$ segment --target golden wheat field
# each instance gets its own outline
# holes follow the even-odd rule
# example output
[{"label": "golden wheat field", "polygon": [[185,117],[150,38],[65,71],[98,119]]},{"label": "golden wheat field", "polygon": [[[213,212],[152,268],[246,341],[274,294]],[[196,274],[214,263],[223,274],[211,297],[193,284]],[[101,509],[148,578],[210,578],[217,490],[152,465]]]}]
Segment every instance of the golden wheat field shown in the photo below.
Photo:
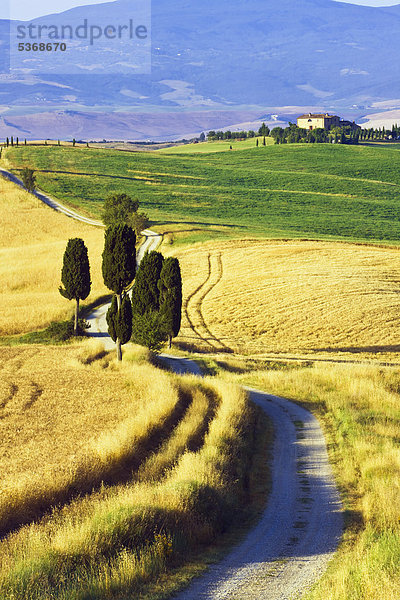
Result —
[{"label": "golden wheat field", "polygon": [[0,316],[0,335],[11,335],[35,330],[47,326],[51,321],[68,318],[72,313],[74,307],[58,293],[64,251],[69,238],[80,237],[84,240],[88,248],[91,267],[92,291],[89,301],[106,292],[101,273],[101,255],[103,248],[104,233],[102,229],[98,229],[73,220],[46,207],[36,198],[1,177],[0,182],[0,219],[2,224],[0,234],[0,294],[2,309]]},{"label": "golden wheat field", "polygon": [[[244,391],[233,384],[167,373],[150,364],[148,351],[132,346],[124,351],[124,363],[120,363],[97,342],[87,341],[61,347],[39,346],[0,349],[0,453],[0,535],[4,536],[0,544],[0,596],[5,599],[84,598],[134,597],[153,598],[152,589],[159,584],[159,597],[165,597],[166,586],[172,589],[203,567],[196,561],[186,570],[185,563],[213,543],[245,506],[258,502],[259,481],[265,479],[265,459],[269,444],[268,429],[260,410],[251,406]],[[181,574],[175,572],[180,565],[185,571]],[[157,580],[161,574],[163,590]]]},{"label": "golden wheat field", "polygon": [[[6,487],[24,479],[38,479],[51,470],[53,474],[66,469],[90,447],[91,441],[96,442],[100,436],[109,431],[136,412],[145,391],[145,376],[132,387],[117,371],[90,368],[82,348],[75,346],[68,347],[25,346],[8,348],[0,346],[0,425],[1,433],[0,456],[1,486]],[[94,352],[102,354],[99,348]]]},{"label": "golden wheat field", "polygon": [[248,240],[199,244],[191,248],[174,251],[181,264],[184,289],[183,325],[178,341],[183,347],[193,345],[209,351],[228,350],[248,354],[289,353],[307,355],[336,353],[379,354],[387,356],[400,350],[398,319],[400,312],[400,249],[331,242]]}]

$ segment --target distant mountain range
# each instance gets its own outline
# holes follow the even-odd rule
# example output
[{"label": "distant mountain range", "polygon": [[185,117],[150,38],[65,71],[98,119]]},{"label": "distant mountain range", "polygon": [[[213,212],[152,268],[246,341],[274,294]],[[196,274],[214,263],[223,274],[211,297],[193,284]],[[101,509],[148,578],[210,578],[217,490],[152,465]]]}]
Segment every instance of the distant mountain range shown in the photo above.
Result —
[{"label": "distant mountain range", "polygon": [[[200,132],[206,125],[214,128],[271,118],[276,111],[283,122],[298,111],[287,107],[327,110],[352,118],[359,118],[380,108],[391,109],[400,107],[400,5],[383,8],[366,7],[324,0],[152,0],[151,74],[130,74],[137,55],[137,48],[124,46],[123,59],[111,40],[107,60],[103,45],[99,56],[83,51],[86,41],[74,50],[72,74],[40,73],[40,64],[30,58],[22,71],[0,75],[0,137],[19,129],[26,138],[46,133],[44,125],[49,114],[60,125],[64,136],[108,138],[113,124],[121,123],[117,129],[126,139],[169,138]],[[58,15],[41,18],[36,22],[57,24],[70,23],[77,25],[86,20],[100,24],[125,22],[131,15],[130,0],[118,0],[95,6],[79,7]],[[10,24],[3,20],[0,24],[0,37],[3,42],[0,64],[5,70],[7,32]],[[148,126],[141,132],[132,116],[146,112]],[[107,74],[92,74],[93,69],[102,65]],[[172,113],[170,128],[165,113]],[[155,115],[162,115],[159,129]],[[75,126],[71,119],[71,114],[75,115]]]}]

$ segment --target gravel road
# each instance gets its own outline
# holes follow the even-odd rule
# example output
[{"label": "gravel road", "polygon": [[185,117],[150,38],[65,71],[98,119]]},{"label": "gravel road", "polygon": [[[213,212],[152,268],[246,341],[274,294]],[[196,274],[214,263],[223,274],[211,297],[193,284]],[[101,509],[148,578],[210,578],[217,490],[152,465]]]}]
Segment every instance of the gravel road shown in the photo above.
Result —
[{"label": "gravel road", "polygon": [[220,563],[213,566],[202,576],[174,598],[181,600],[289,600],[300,597],[322,575],[335,552],[341,536],[343,524],[340,497],[334,482],[323,433],[316,418],[307,410],[287,400],[246,387],[252,401],[259,405],[272,421],[275,433],[272,469],[272,487],[267,506],[258,524],[237,547],[232,550]]},{"label": "gravel road", "polygon": [[[342,507],[329,462],[324,436],[317,420],[309,411],[287,400],[246,387],[252,401],[259,405],[272,421],[275,433],[272,466],[272,487],[266,508],[257,526],[248,533],[247,537],[220,562],[209,569],[206,574],[195,580],[186,590],[175,596],[175,600],[292,600],[299,597],[322,575],[334,553],[340,540],[343,526]],[[89,319],[92,325],[91,335],[101,338],[107,348],[112,348],[114,344],[107,334],[105,316],[108,306],[103,306],[93,312]],[[92,225],[103,226],[100,222],[83,217],[40,192],[34,194],[49,206],[73,218]],[[163,360],[179,373],[192,372],[197,375],[201,374],[198,365],[192,361],[164,354]],[[152,231],[145,230],[146,240],[138,254],[138,263],[146,252],[156,248],[162,237]],[[9,172],[0,169],[1,174],[22,187],[22,182]]]}]

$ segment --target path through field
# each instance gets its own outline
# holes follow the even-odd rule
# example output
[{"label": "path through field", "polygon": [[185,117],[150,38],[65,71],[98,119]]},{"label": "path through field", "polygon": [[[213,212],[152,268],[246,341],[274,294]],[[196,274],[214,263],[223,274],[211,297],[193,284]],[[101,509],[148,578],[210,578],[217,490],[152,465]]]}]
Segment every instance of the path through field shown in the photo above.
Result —
[{"label": "path through field", "polygon": [[[261,406],[272,421],[275,433],[272,467],[272,487],[267,506],[258,524],[237,547],[230,552],[222,562],[211,567],[205,575],[196,580],[184,591],[177,596],[177,600],[288,600],[299,597],[321,576],[336,549],[342,533],[342,507],[329,462],[324,436],[316,418],[305,409],[287,400],[256,390],[248,389],[251,400]],[[208,277],[186,301],[187,319],[192,322],[193,329],[214,348],[224,350],[224,345],[211,332],[201,313],[201,305],[204,298],[218,282],[222,275],[221,256],[210,259]],[[90,317],[95,336],[101,337],[107,348],[113,346],[107,332],[105,319],[106,306],[92,313]],[[177,372],[192,372],[197,375],[201,374],[198,365],[186,359],[165,355],[164,360]],[[138,262],[146,250],[154,249],[160,241],[161,236],[150,231],[145,231],[146,241],[138,256]],[[63,207],[41,194],[36,195],[47,204],[63,212]],[[191,303],[197,310],[196,322],[191,315]],[[69,217],[80,218],[73,211],[69,211]],[[12,175],[11,180],[21,185],[20,181]],[[47,200],[57,205],[52,206]]]},{"label": "path through field", "polygon": [[248,388],[251,400],[260,406],[271,419],[275,432],[272,471],[272,487],[267,506],[257,526],[249,532],[246,538],[219,563],[210,567],[206,574],[193,582],[187,589],[175,596],[176,600],[270,600],[289,600],[298,598],[320,578],[334,554],[341,536],[343,524],[340,497],[334,482],[323,433],[316,418],[308,411],[290,401]]}]

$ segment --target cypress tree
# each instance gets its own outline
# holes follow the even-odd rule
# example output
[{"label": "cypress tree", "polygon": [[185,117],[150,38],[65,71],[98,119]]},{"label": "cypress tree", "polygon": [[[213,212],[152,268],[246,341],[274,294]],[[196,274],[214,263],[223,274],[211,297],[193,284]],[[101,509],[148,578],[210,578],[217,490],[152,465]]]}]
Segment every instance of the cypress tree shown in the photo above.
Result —
[{"label": "cypress tree", "polygon": [[69,239],[64,255],[61,279],[64,288],[60,285],[59,290],[61,295],[69,300],[76,299],[74,329],[75,336],[78,334],[79,301],[86,299],[90,292],[91,285],[90,274],[90,269],[87,249],[82,239],[78,238]]},{"label": "cypress tree", "polygon": [[14,143],[13,136],[11,136],[11,145],[13,148]]},{"label": "cypress tree", "polygon": [[108,331],[111,338],[114,342],[120,341],[121,346],[125,344],[130,340],[132,333],[132,306],[128,295],[124,294],[120,309],[118,309],[117,295],[113,295],[111,305],[107,312],[106,319],[108,326]]},{"label": "cypress tree", "polygon": [[164,343],[168,338],[168,334],[165,327],[165,323],[163,317],[159,311],[149,311],[141,316],[134,316],[132,326],[132,340],[136,343],[147,347],[152,351],[156,353],[160,351]]},{"label": "cypress tree", "polygon": [[182,284],[181,273],[178,259],[170,257],[165,259],[162,268],[158,285],[160,292],[160,312],[164,320],[169,340],[169,346],[171,348],[172,338],[177,336],[179,332],[181,324],[182,298]]},{"label": "cypress tree", "polygon": [[116,321],[116,332],[122,346],[130,340],[132,333],[132,305],[129,296],[125,294],[122,301],[121,307],[118,313]]},{"label": "cypress tree", "polygon": [[139,266],[134,286],[132,290],[132,300],[133,322],[132,340],[136,343],[146,346],[156,353],[161,349],[162,345],[168,338],[169,334],[166,327],[165,320],[160,311],[160,293],[159,282],[164,260],[160,252],[152,251],[144,256]]},{"label": "cypress tree", "polygon": [[6,140],[6,145],[8,149],[9,146],[9,137],[7,137]]},{"label": "cypress tree", "polygon": [[132,293],[132,308],[134,316],[142,316],[149,311],[159,311],[160,305],[160,291],[158,285],[164,260],[162,254],[155,251],[145,254],[139,266]]},{"label": "cypress tree", "polygon": [[117,341],[116,322],[118,311],[117,299],[116,295],[113,295],[111,304],[107,312],[106,316],[106,320],[108,327],[108,332],[112,340],[115,342]]},{"label": "cypress tree", "polygon": [[[136,237],[132,228],[125,224],[116,224],[108,227],[105,234],[105,244],[102,256],[102,272],[105,285],[116,294],[117,300],[118,312],[121,308],[122,300],[122,293],[133,280],[135,276],[136,268],[136,248],[135,250]],[[117,337],[117,354],[118,360],[122,360],[121,344],[121,340],[118,335],[118,328],[116,329]]]},{"label": "cypress tree", "polygon": [[260,146],[259,145],[259,141],[257,137],[256,142],[256,147]]},{"label": "cypress tree", "polygon": [[263,146],[266,146],[266,139],[264,135],[263,140]]},{"label": "cypress tree", "polygon": [[16,145],[18,148],[19,143],[19,139],[17,136],[16,141]]},{"label": "cypress tree", "polygon": [[24,143],[25,147],[27,145],[27,141],[25,138]]}]

